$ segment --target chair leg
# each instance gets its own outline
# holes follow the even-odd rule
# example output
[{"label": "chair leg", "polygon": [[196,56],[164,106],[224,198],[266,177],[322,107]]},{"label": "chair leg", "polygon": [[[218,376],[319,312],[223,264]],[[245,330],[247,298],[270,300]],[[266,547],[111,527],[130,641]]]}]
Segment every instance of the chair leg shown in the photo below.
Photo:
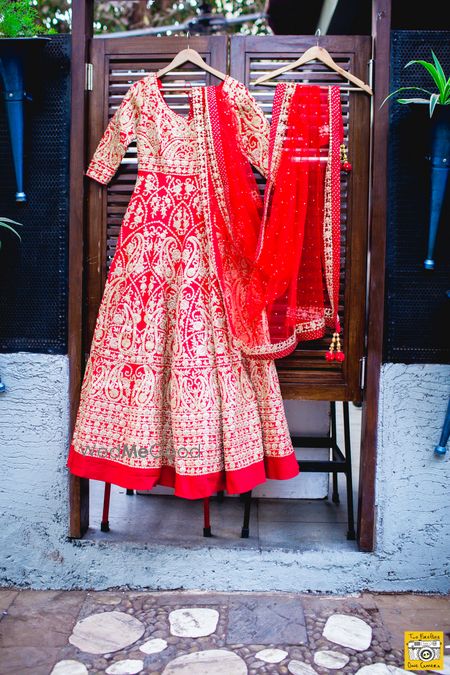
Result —
[{"label": "chair leg", "polygon": [[252,492],[251,490],[243,494],[244,508],[244,515],[243,524],[241,532],[241,538],[249,538],[249,527],[251,504]]},{"label": "chair leg", "polygon": [[348,401],[343,401],[344,432],[344,437],[346,465],[345,476],[346,474],[347,496],[348,523],[347,540],[355,540],[356,538],[354,519],[353,496],[352,474],[351,453],[351,442],[349,416],[349,405]]},{"label": "chair leg", "polygon": [[111,483],[105,482],[104,496],[103,507],[103,512],[101,524],[101,532],[110,532],[109,521],[109,509],[110,503]]},{"label": "chair leg", "polygon": [[217,499],[218,503],[222,503],[224,500],[224,490],[217,492]]},{"label": "chair leg", "polygon": [[208,497],[203,499],[204,524],[203,531],[203,537],[211,537],[212,535],[211,531],[210,518],[210,498]]},{"label": "chair leg", "polygon": [[126,495],[129,496],[133,496],[134,494],[134,490],[132,489],[126,489]]},{"label": "chair leg", "polygon": [[[331,411],[331,433],[332,459],[335,459],[335,449],[337,445],[337,436],[336,413],[336,405],[335,401],[330,401]],[[332,502],[339,505],[340,501],[338,487],[338,474],[335,470],[332,474]]]}]

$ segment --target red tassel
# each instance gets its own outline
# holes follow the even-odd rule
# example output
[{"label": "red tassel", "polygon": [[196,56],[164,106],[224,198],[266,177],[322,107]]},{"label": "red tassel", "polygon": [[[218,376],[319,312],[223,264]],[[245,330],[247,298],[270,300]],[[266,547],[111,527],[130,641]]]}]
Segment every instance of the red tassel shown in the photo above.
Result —
[{"label": "red tassel", "polygon": [[340,148],[341,156],[341,168],[348,173],[352,171],[352,166],[350,162],[348,160],[347,154],[347,150],[345,144],[343,143]]},{"label": "red tassel", "polygon": [[344,353],[341,351],[341,347],[340,338],[339,332],[335,332],[333,335],[329,348],[329,349],[325,355],[325,359],[330,362],[336,360],[334,361],[340,362],[344,361],[345,357]]}]

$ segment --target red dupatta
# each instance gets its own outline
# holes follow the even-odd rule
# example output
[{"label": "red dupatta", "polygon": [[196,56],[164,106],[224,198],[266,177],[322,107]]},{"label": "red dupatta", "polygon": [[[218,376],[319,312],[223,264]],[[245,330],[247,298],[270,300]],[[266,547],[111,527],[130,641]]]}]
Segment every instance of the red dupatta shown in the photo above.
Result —
[{"label": "red dupatta", "polygon": [[328,326],[339,332],[338,312],[340,243],[340,151],[343,135],[339,88],[278,83],[275,95],[271,130],[269,174],[263,205],[252,170],[237,141],[239,133],[238,119],[222,86],[198,90],[193,102],[201,164],[202,192],[206,222],[212,249],[212,259],[221,284],[229,325],[243,352],[256,358],[278,358],[292,352],[299,341],[321,337]]},{"label": "red dupatta", "polygon": [[292,352],[299,341],[316,339],[323,336],[329,327],[335,331],[332,345],[339,348],[339,355],[331,348],[333,357],[342,360],[339,338],[340,325],[338,313],[340,264],[340,190],[341,146],[343,139],[343,127],[339,88],[302,85],[291,83],[279,83],[275,93],[271,131],[269,173],[265,196],[265,208],[253,275],[248,287],[247,303],[252,321],[265,309],[268,317],[273,359]]}]

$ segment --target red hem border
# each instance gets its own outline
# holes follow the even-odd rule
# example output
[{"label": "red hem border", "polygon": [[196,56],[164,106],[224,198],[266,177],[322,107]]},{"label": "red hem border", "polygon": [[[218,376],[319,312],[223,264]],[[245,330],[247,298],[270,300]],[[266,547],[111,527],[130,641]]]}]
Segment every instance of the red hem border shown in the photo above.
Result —
[{"label": "red hem border", "polygon": [[158,485],[174,488],[175,496],[190,499],[199,499],[209,497],[218,491],[225,491],[231,494],[241,494],[251,490],[268,479],[284,480],[294,477],[300,473],[298,462],[293,452],[284,457],[268,457],[247,467],[233,471],[224,471],[198,476],[190,476],[177,474],[172,466],[164,466],[159,469],[150,469],[130,467],[104,458],[88,457],[81,454],[71,445],[66,465],[72,474],[81,477],[111,483],[127,489],[144,490],[149,490]]}]

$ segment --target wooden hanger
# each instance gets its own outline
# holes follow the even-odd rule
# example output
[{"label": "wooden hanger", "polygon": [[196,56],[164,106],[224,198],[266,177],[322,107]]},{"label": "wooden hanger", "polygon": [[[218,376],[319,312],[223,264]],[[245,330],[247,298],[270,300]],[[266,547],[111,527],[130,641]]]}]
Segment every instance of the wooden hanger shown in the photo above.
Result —
[{"label": "wooden hanger", "polygon": [[200,53],[189,47],[189,32],[188,35],[188,46],[179,52],[169,64],[161,69],[156,74],[158,78],[188,62],[198,66],[202,70],[207,72],[224,81],[227,75],[217,70],[205,62]]},{"label": "wooden hanger", "polygon": [[295,69],[311,61],[316,60],[320,61],[352,83],[357,86],[353,88],[345,87],[340,88],[357,91],[364,91],[372,96],[373,94],[371,87],[351,73],[340,67],[333,59],[327,50],[322,47],[315,45],[307,50],[301,57],[294,62],[262,76],[255,81],[253,85],[268,84],[275,86],[277,84],[269,81],[284,73]]}]

